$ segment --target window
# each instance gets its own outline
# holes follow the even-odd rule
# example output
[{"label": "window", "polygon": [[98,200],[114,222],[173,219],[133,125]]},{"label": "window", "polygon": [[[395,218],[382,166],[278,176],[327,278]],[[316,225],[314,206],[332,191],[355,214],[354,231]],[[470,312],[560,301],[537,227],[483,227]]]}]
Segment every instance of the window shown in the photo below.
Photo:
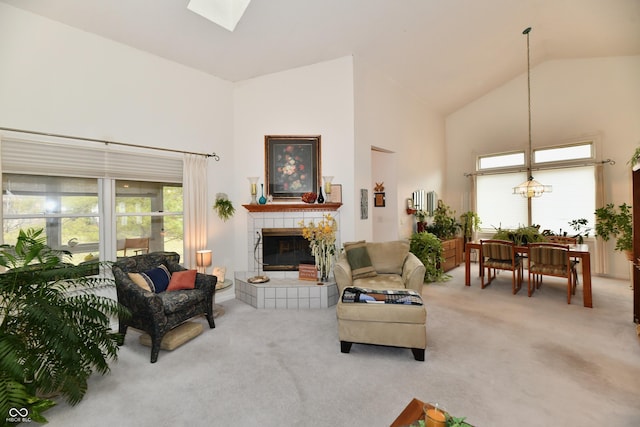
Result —
[{"label": "window", "polygon": [[84,144],[64,144],[3,138],[1,145],[2,184],[3,194],[3,243],[14,244],[20,228],[44,228],[48,245],[55,249],[69,250],[73,255],[72,262],[77,264],[90,257],[111,260],[120,255],[118,242],[126,237],[150,237],[150,251],[174,251],[183,254],[183,229],[182,158],[157,156],[148,152],[118,151],[108,146],[104,148],[88,147]]},{"label": "window", "polygon": [[183,248],[183,226],[182,215],[183,197],[181,185],[155,182],[116,181],[116,222],[118,247],[118,254],[121,256],[125,238],[150,237],[150,251],[174,251],[182,254]]},{"label": "window", "polygon": [[15,244],[20,229],[33,228],[44,229],[48,245],[56,249],[69,250],[74,254],[73,262],[78,263],[90,255],[99,256],[99,211],[98,184],[97,179],[3,174],[3,231],[4,243]]},{"label": "window", "polygon": [[512,167],[519,166],[525,166],[525,152],[519,152],[517,153],[503,154],[487,156],[480,156],[478,160],[478,170],[482,170],[502,168]]},{"label": "window", "polygon": [[581,143],[568,146],[533,150],[533,160],[535,164],[578,160],[593,159],[593,143]]},{"label": "window", "polygon": [[[595,156],[592,142],[581,142],[576,144],[538,149],[533,152],[534,161],[532,174],[537,181],[553,187],[552,193],[545,193],[540,197],[531,199],[532,224],[540,225],[541,231],[548,230],[556,234],[566,232],[570,234],[574,232],[568,224],[571,220],[585,218],[590,223],[587,227],[593,228],[595,220],[595,167],[591,164],[585,166],[585,160],[591,163]],[[504,229],[515,228],[528,224],[528,199],[513,194],[512,189],[527,179],[527,173],[524,162],[524,152],[521,160],[512,154],[501,154],[480,156],[478,160],[478,171],[484,166],[488,169],[503,168],[493,173],[489,170],[477,176],[476,185],[476,201],[477,211],[482,221],[483,230],[490,232],[499,227]]]}]

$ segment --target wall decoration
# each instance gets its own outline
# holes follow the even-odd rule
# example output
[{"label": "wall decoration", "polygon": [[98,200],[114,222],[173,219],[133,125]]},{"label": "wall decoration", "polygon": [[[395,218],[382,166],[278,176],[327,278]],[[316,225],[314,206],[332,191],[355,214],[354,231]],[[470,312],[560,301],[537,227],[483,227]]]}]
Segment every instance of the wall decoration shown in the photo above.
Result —
[{"label": "wall decoration", "polygon": [[360,219],[368,219],[368,190],[366,189],[361,189],[360,192],[361,196],[360,205]]},{"label": "wall decoration", "polygon": [[305,193],[318,191],[321,173],[321,135],[311,136],[283,136],[265,135],[265,180],[267,184],[266,193],[276,199],[299,199]]},{"label": "wall decoration", "polygon": [[383,182],[379,183],[375,182],[374,192],[384,192],[384,184]]},{"label": "wall decoration", "polygon": [[385,207],[385,193],[383,192],[375,192],[374,195],[374,207]]}]

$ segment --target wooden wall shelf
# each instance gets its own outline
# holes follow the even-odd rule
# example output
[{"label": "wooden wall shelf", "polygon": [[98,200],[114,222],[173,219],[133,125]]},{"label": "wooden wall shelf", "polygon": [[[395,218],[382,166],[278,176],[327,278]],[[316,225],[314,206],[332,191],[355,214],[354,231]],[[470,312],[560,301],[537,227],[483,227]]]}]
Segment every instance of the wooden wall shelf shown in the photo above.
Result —
[{"label": "wooden wall shelf", "polygon": [[337,211],[342,205],[342,203],[324,203],[320,204],[314,203],[315,204],[299,203],[271,203],[262,205],[258,204],[257,205],[247,204],[241,205],[250,212],[288,212],[311,211]]}]

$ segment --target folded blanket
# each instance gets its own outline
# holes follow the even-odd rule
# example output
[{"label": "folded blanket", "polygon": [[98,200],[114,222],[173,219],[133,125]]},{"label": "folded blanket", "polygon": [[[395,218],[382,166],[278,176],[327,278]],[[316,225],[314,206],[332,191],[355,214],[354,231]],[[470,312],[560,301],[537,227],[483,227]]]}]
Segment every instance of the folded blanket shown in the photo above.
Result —
[{"label": "folded blanket", "polygon": [[346,287],[341,298],[343,303],[369,303],[392,304],[423,305],[422,299],[419,293],[413,290],[405,289],[377,290],[352,286],[350,287]]}]

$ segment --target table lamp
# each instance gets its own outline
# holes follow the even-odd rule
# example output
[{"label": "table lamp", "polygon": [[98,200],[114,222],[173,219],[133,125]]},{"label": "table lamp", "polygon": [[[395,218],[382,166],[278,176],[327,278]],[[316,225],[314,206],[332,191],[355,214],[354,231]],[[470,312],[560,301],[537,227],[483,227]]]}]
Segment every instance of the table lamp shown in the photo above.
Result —
[{"label": "table lamp", "polygon": [[206,268],[212,264],[212,250],[197,250],[196,253],[196,263],[198,267],[198,271],[201,273],[206,274]]}]

